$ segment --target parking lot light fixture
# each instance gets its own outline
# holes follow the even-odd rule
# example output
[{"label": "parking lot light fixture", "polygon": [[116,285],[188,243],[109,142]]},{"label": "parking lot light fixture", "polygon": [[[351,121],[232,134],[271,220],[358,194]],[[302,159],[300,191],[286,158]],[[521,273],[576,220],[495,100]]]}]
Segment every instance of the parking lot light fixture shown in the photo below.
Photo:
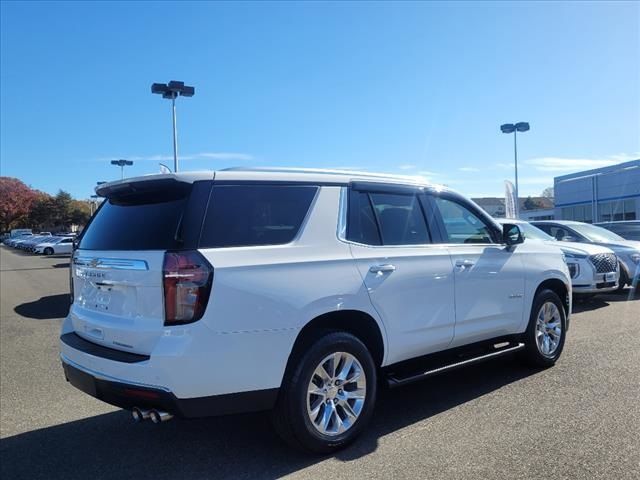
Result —
[{"label": "parking lot light fixture", "polygon": [[502,133],[509,134],[514,133],[514,155],[515,177],[515,208],[516,218],[519,218],[519,197],[518,174],[517,140],[517,132],[527,132],[530,128],[529,123],[525,122],[520,122],[513,124],[504,124],[500,126]]},{"label": "parking lot light fixture", "polygon": [[133,161],[122,159],[118,159],[120,160],[112,160],[111,163],[113,165],[120,166],[121,170],[121,179],[125,178],[124,177],[124,167],[133,165]]},{"label": "parking lot light fixture", "polygon": [[172,80],[166,84],[158,83],[153,83],[151,87],[151,93],[162,95],[163,98],[172,100],[172,114],[173,136],[174,170],[174,172],[178,172],[177,135],[176,108],[175,100],[178,96],[191,97],[195,94],[195,87],[185,85],[184,82]]}]

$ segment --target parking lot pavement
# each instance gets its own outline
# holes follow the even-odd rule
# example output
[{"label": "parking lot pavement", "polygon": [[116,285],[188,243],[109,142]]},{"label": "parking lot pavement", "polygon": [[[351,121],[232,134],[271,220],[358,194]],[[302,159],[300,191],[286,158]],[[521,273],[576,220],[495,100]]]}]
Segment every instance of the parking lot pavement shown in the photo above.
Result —
[{"label": "parking lot pavement", "polygon": [[60,322],[67,309],[68,257],[44,257],[25,255],[0,246],[0,374],[0,478],[7,479],[93,478],[268,479],[284,477],[299,479],[331,478],[456,479],[506,478],[638,479],[640,474],[640,302],[629,295],[605,295],[576,306],[563,358],[554,368],[542,371],[522,368],[514,359],[502,359],[442,375],[421,383],[381,394],[371,427],[356,445],[331,457],[315,457],[296,453],[280,443],[264,413],[187,421],[175,420],[161,425],[132,423],[129,414],[86,396],[66,383],[58,360],[57,341]]}]

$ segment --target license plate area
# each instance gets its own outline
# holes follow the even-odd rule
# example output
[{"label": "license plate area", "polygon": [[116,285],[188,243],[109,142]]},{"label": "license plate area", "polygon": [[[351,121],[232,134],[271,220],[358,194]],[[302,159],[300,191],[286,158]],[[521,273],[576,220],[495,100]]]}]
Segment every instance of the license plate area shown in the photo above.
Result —
[{"label": "license plate area", "polygon": [[135,286],[110,283],[97,281],[85,280],[78,299],[81,306],[86,309],[112,315],[125,316],[135,316],[136,312],[137,296],[137,290]]}]

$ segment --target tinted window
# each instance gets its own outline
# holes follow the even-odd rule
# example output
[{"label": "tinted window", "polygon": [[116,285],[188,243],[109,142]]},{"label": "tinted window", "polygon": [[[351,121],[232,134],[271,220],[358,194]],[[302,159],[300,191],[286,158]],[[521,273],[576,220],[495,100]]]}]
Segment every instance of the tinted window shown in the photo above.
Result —
[{"label": "tinted window", "polygon": [[490,228],[474,213],[466,207],[454,201],[439,197],[435,197],[435,204],[441,215],[444,226],[447,243],[462,244],[493,243],[493,241]]},{"label": "tinted window", "polygon": [[176,235],[186,202],[186,198],[177,198],[160,193],[156,193],[152,196],[143,195],[136,197],[129,197],[127,201],[105,200],[93,219],[83,233],[80,244],[80,248],[94,250],[162,250],[178,248],[182,245],[176,240]]},{"label": "tinted window", "polygon": [[414,195],[409,195],[378,193],[371,193],[370,197],[378,219],[383,245],[417,245],[430,243],[428,231],[418,198]]},{"label": "tinted window", "polygon": [[560,226],[547,224],[540,224],[536,226],[544,231],[556,239],[556,240],[561,241],[566,237],[576,237],[576,235],[572,232],[567,229]]},{"label": "tinted window", "polygon": [[285,244],[293,240],[297,234],[306,215],[317,190],[315,186],[230,185],[226,186],[214,186],[205,221],[200,244],[201,247],[229,247]]},{"label": "tinted window", "polygon": [[370,245],[381,245],[376,219],[367,193],[351,190],[349,198],[348,216],[347,227],[347,239],[354,242]]}]

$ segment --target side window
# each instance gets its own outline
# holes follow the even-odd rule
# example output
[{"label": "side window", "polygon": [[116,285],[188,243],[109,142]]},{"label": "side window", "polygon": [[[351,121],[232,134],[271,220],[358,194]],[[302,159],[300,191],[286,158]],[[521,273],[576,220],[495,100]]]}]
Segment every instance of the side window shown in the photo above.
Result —
[{"label": "side window", "polygon": [[348,211],[347,228],[346,236],[348,240],[359,243],[369,245],[381,245],[378,227],[375,215],[367,193],[358,191],[350,190]]},{"label": "side window", "polygon": [[552,234],[551,227],[552,229],[551,225],[547,224],[535,224],[536,227],[542,230],[549,235],[553,236]]},{"label": "side window", "polygon": [[408,194],[372,193],[350,190],[347,230],[347,239],[356,242],[369,245],[418,245],[427,244],[431,242],[420,203],[417,196]]},{"label": "side window", "polygon": [[570,232],[564,228],[557,226],[550,226],[549,231],[550,229],[549,234],[555,238],[560,241],[564,239],[566,237],[572,236],[571,232]]},{"label": "side window", "polygon": [[267,185],[214,185],[205,220],[200,243],[200,247],[207,248],[268,245],[275,245],[289,243],[295,238],[309,209],[318,187],[312,186]]},{"label": "side window", "polygon": [[418,245],[430,243],[429,235],[420,203],[416,195],[391,194],[383,193],[371,193],[370,197],[378,219],[383,245]]},{"label": "side window", "polygon": [[461,244],[495,243],[493,242],[491,230],[487,224],[474,213],[466,207],[454,201],[445,198],[435,197],[435,202],[436,207],[440,213],[444,226],[445,231],[444,233],[446,243]]}]

